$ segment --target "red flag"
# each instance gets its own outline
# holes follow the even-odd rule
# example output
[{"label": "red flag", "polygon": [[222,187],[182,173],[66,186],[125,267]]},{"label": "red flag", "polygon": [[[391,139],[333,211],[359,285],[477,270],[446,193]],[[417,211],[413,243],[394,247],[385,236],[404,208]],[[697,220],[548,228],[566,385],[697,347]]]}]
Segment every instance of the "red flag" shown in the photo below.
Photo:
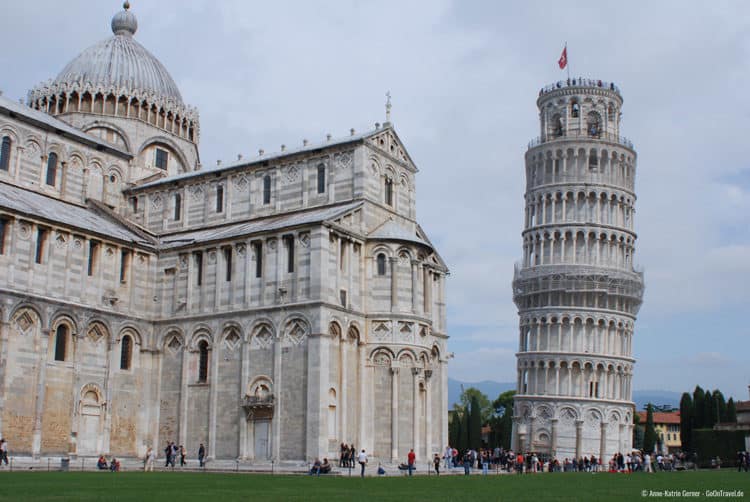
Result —
[{"label": "red flag", "polygon": [[567,65],[567,47],[565,46],[563,50],[560,58],[558,62],[560,69],[564,69]]}]

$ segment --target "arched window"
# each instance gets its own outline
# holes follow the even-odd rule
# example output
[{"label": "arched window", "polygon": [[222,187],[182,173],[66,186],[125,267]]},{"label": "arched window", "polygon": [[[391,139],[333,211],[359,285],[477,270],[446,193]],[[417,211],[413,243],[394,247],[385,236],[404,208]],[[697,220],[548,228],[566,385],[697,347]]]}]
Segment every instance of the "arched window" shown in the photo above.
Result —
[{"label": "arched window", "polygon": [[57,164],[58,158],[56,153],[53,152],[49,154],[48,159],[46,175],[46,184],[52,186],[56,186],[56,174]]},{"label": "arched window", "polygon": [[271,200],[271,179],[270,175],[266,175],[263,179],[263,204],[270,204]]},{"label": "arched window", "polygon": [[319,195],[325,192],[325,186],[326,182],[325,177],[325,166],[322,164],[317,167],[317,191]]},{"label": "arched window", "polygon": [[10,161],[11,144],[11,140],[9,136],[4,136],[2,140],[2,144],[0,150],[0,170],[9,171]]},{"label": "arched window", "polygon": [[386,275],[386,256],[382,253],[381,253],[377,255],[377,274],[378,276],[382,276]]},{"label": "arched window", "polygon": [[588,113],[587,120],[587,131],[590,137],[599,137],[601,130],[601,118],[599,114],[593,111]]},{"label": "arched window", "polygon": [[65,361],[66,357],[66,351],[67,341],[69,329],[67,325],[62,324],[56,329],[55,336],[55,346],[54,361]]},{"label": "arched window", "polygon": [[391,179],[387,178],[385,180],[384,192],[385,197],[385,203],[391,206],[393,205],[393,183]]},{"label": "arched window", "polygon": [[216,212],[219,213],[223,212],[224,198],[224,189],[222,185],[218,185],[216,189]]},{"label": "arched window", "polygon": [[128,370],[131,368],[132,350],[133,339],[130,335],[126,335],[122,337],[121,344],[121,350],[120,369],[124,370]]},{"label": "arched window", "polygon": [[614,106],[610,103],[608,107],[608,111],[607,113],[609,122],[614,122],[615,120],[615,111]]},{"label": "arched window", "polygon": [[199,367],[198,382],[204,383],[207,382],[208,370],[208,341],[203,340],[198,343],[199,355]]},{"label": "arched window", "polygon": [[572,99],[574,100],[571,100],[571,115],[574,119],[575,118],[579,117],[580,108],[578,103],[576,99]]},{"label": "arched window", "polygon": [[181,203],[182,201],[181,194],[177,193],[174,197],[174,220],[178,222],[181,218]]},{"label": "arched window", "polygon": [[589,169],[592,171],[597,171],[598,169],[598,156],[596,151],[595,150],[591,150],[589,156]]}]

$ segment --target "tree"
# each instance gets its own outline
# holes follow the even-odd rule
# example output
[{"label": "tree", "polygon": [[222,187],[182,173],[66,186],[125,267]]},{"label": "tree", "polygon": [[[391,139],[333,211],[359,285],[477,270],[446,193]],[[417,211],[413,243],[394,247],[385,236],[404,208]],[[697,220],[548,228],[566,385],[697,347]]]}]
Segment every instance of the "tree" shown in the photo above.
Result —
[{"label": "tree", "polygon": [[517,391],[510,390],[500,394],[496,400],[492,404],[496,414],[492,421],[493,443],[489,446],[501,446],[510,450],[512,431],[513,399]]},{"label": "tree", "polygon": [[693,410],[693,403],[690,393],[684,392],[680,402],[680,432],[681,446],[682,450],[687,452],[692,451]]},{"label": "tree", "polygon": [[457,446],[460,434],[460,416],[456,410],[449,410],[449,444],[455,447]]},{"label": "tree", "polygon": [[463,454],[469,447],[469,415],[468,410],[464,409],[460,416],[461,416],[459,440],[457,448],[459,452]]},{"label": "tree", "polygon": [[734,400],[730,397],[727,403],[727,422],[733,423],[737,422],[736,410],[736,406]]},{"label": "tree", "polygon": [[704,402],[704,419],[703,428],[712,428],[716,422],[716,406],[714,400],[713,395],[710,390],[707,389],[705,393]]},{"label": "tree", "polygon": [[469,413],[469,444],[470,448],[478,451],[482,445],[481,431],[483,423],[482,416],[482,410],[477,396],[473,395],[471,398]]},{"label": "tree", "polygon": [[492,404],[487,396],[479,390],[473,387],[466,388],[468,389],[462,390],[460,397],[460,402],[464,409],[470,410],[471,406],[472,398],[476,397],[481,411],[481,420],[482,424],[487,423],[493,414],[493,409]]},{"label": "tree", "polygon": [[712,398],[713,398],[714,407],[716,422],[717,423],[727,422],[727,412],[725,399],[722,393],[718,390],[714,390]]},{"label": "tree", "polygon": [[697,386],[693,392],[693,429],[704,428],[705,426],[705,394],[703,390],[700,386]]},{"label": "tree", "polygon": [[643,450],[648,453],[652,453],[654,451],[657,437],[656,432],[654,425],[653,409],[651,404],[649,403],[647,407],[647,414],[645,430],[644,435],[643,446]]},{"label": "tree", "polygon": [[632,442],[633,448],[638,449],[643,449],[644,432],[644,428],[640,421],[640,417],[638,413],[633,414],[633,425],[634,423]]}]

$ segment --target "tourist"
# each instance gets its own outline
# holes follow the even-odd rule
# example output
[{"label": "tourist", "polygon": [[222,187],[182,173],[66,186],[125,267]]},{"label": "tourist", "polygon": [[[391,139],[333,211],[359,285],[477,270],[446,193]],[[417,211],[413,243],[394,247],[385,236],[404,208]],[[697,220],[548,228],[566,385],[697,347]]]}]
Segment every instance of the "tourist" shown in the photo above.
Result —
[{"label": "tourist", "polygon": [[347,466],[352,468],[355,467],[356,449],[354,445],[355,444],[351,444],[349,448],[349,451],[347,457]]},{"label": "tourist", "polygon": [[410,449],[410,451],[407,456],[408,475],[411,476],[413,475],[413,471],[415,467],[416,457],[416,456],[413,449]]},{"label": "tourist", "polygon": [[644,472],[649,473],[653,473],[653,471],[651,463],[651,456],[647,453],[643,456]]},{"label": "tourist", "polygon": [[364,478],[365,476],[365,467],[367,463],[368,459],[364,449],[362,449],[358,456],[358,463],[360,464],[361,468],[361,477]]},{"label": "tourist", "polygon": [[144,462],[144,472],[153,472],[153,468],[155,459],[155,455],[153,449],[150,447],[148,447],[145,457]]},{"label": "tourist", "polygon": [[472,463],[472,461],[471,450],[470,449],[465,452],[463,459],[463,463],[465,475],[469,476]]},{"label": "tourist", "polygon": [[312,467],[310,470],[309,475],[313,475],[315,474],[318,478],[320,475],[321,467],[321,463],[320,458],[316,457]]},{"label": "tourist", "polygon": [[325,456],[321,464],[320,469],[320,473],[322,474],[326,474],[331,472],[331,464],[328,459]]},{"label": "tourist", "polygon": [[180,457],[181,467],[184,467],[186,464],[186,451],[184,445],[180,445],[179,448]]},{"label": "tourist", "polygon": [[342,442],[340,446],[340,454],[339,467],[347,467],[347,464],[346,464],[349,452],[349,450],[348,445]]},{"label": "tourist", "polygon": [[102,455],[101,454],[97,462],[97,468],[100,470],[107,470],[108,466],[107,462],[104,456]]},{"label": "tourist", "polygon": [[113,457],[110,463],[110,471],[113,472],[119,472],[120,470],[120,463],[117,459]]},{"label": "tourist", "polygon": [[205,446],[201,443],[199,446],[198,455],[199,463],[199,467],[204,467],[204,461],[206,454]]},{"label": "tourist", "polygon": [[443,459],[444,457],[445,467],[447,469],[451,469],[453,465],[453,449],[449,444],[445,449]]},{"label": "tourist", "polygon": [[165,455],[166,459],[165,464],[165,468],[170,466],[171,463],[173,468],[174,467],[172,455],[172,443],[167,443],[167,445],[164,450]]},{"label": "tourist", "polygon": [[480,461],[481,461],[482,465],[482,469],[483,475],[487,475],[490,461],[489,452],[488,450],[484,450],[482,453]]},{"label": "tourist", "polygon": [[434,467],[437,476],[438,475],[439,477],[440,471],[440,465],[441,461],[440,457],[438,453],[436,453],[435,452],[433,461]]},{"label": "tourist", "polygon": [[8,445],[7,441],[3,438],[0,438],[0,466],[4,465],[2,464],[4,463],[7,467],[8,463]]}]

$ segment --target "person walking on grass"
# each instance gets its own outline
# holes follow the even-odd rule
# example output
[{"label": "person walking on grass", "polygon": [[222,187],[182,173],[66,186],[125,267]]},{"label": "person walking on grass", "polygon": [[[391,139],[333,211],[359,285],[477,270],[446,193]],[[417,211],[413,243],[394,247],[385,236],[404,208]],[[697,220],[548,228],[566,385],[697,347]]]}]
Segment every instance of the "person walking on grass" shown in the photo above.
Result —
[{"label": "person walking on grass", "polygon": [[413,470],[415,469],[416,457],[415,453],[413,449],[410,449],[410,451],[407,456],[408,475],[411,476],[413,475]]},{"label": "person walking on grass", "polygon": [[433,461],[434,467],[437,476],[438,475],[439,477],[440,471],[440,467],[441,461],[440,457],[438,453],[435,453]]},{"label": "person walking on grass", "polygon": [[360,464],[361,468],[361,477],[364,478],[365,476],[365,467],[368,461],[367,455],[366,454],[365,449],[362,449],[358,456],[358,463]]}]

